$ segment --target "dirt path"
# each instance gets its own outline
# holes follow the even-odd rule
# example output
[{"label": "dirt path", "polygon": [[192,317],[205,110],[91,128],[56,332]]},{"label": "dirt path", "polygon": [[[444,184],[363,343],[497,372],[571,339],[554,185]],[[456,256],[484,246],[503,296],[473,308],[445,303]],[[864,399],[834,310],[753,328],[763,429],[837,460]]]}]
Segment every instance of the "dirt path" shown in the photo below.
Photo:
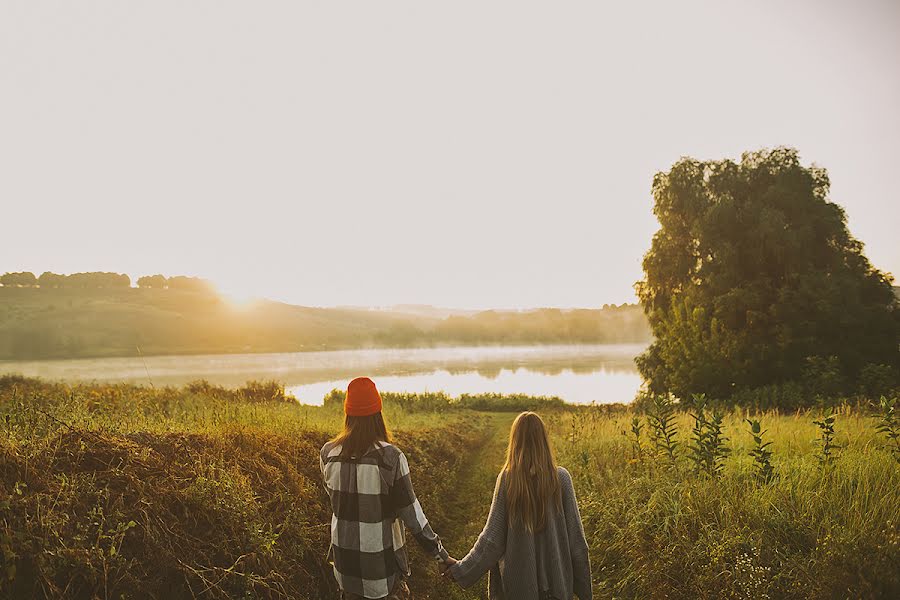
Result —
[{"label": "dirt path", "polygon": [[[483,528],[490,506],[496,478],[504,460],[509,427],[516,414],[493,413],[485,416],[490,420],[485,429],[485,435],[477,446],[473,447],[462,468],[453,494],[445,498],[444,511],[447,517],[433,524],[452,557],[461,558],[469,551]],[[420,580],[411,582],[417,600],[469,600],[486,598],[486,576],[475,586],[468,590],[463,590],[450,581],[437,576],[434,569],[430,569]],[[422,556],[417,554],[414,560],[421,560]]]}]

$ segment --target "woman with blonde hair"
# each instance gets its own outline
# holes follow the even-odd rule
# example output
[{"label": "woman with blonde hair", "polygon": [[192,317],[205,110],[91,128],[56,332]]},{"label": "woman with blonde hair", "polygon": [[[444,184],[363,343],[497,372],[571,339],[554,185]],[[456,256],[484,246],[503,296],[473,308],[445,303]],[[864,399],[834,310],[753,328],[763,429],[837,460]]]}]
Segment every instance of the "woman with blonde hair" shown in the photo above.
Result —
[{"label": "woman with blonde hair", "polygon": [[471,587],[489,570],[489,595],[491,599],[508,600],[571,600],[574,593],[581,600],[590,600],[592,596],[588,550],[571,477],[567,469],[556,466],[545,425],[540,416],[532,412],[523,412],[516,418],[511,428],[506,462],[497,479],[487,523],[471,551],[462,559],[448,568],[446,574],[463,587]]}]

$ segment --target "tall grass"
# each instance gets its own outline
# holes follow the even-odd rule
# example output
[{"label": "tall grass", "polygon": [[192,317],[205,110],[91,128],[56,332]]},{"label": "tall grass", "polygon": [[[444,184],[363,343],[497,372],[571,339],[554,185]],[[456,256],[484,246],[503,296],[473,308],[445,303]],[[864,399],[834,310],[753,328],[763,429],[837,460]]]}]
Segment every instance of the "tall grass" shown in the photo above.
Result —
[{"label": "tall grass", "polygon": [[[898,431],[895,404],[886,400],[870,413],[861,406],[823,410],[714,412],[696,403],[692,415],[663,398],[646,415],[622,406],[567,406],[557,399],[519,396],[451,396],[440,394],[384,394],[388,420],[415,469],[417,493],[438,530],[458,521],[481,523],[487,507],[466,502],[481,492],[468,489],[464,474],[478,464],[497,464],[503,456],[480,457],[486,421],[475,409],[539,410],[548,423],[560,463],[573,473],[590,549],[595,594],[601,598],[900,598],[900,463],[895,458]],[[323,407],[298,405],[276,384],[263,382],[232,391],[200,382],[180,388],[151,388],[127,385],[63,385],[16,377],[0,377],[0,597],[117,598],[121,596],[320,599],[334,595],[334,580],[325,561],[330,513],[321,486],[316,456],[320,445],[340,426],[342,392],[331,392]],[[441,581],[426,571],[429,561],[415,560],[414,582],[420,597],[440,598]],[[827,469],[820,462],[828,445]]]},{"label": "tall grass", "polygon": [[[900,470],[877,430],[878,417],[845,407],[830,414],[812,410],[791,414],[734,412],[721,415],[718,425],[729,453],[712,462],[710,452],[702,453],[700,475],[692,468],[697,455],[689,448],[667,446],[665,440],[697,429],[698,417],[660,407],[649,417],[660,450],[652,461],[635,460],[638,425],[645,423],[644,416],[628,413],[580,416],[584,432],[574,444],[569,433],[575,416],[569,412],[548,416],[559,460],[573,472],[591,551],[595,590],[600,598],[894,598],[900,594]],[[815,420],[831,426],[829,469],[819,468],[824,441]],[[708,477],[712,463],[721,466],[719,478]]]},{"label": "tall grass", "polygon": [[[0,379],[0,598],[291,598],[313,600],[336,596],[335,581],[325,560],[330,512],[319,474],[318,449],[340,425],[343,413],[329,408],[303,406],[289,401],[277,385],[251,384],[239,390],[224,390],[208,384],[156,389],[125,385],[63,385],[7,376]],[[416,488],[432,519],[447,520],[439,500],[450,493],[469,451],[477,445],[483,428],[478,416],[405,411],[395,406],[387,417],[416,471]],[[426,562],[416,562],[417,580],[427,584]]]}]

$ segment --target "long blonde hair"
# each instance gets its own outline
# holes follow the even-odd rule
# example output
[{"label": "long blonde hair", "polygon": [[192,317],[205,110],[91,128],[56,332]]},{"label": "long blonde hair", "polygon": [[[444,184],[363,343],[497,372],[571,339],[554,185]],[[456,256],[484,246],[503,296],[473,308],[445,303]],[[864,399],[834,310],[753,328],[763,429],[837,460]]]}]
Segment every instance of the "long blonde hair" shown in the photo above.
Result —
[{"label": "long blonde hair", "polygon": [[540,416],[533,412],[522,412],[512,424],[504,469],[506,485],[507,510],[510,524],[521,522],[528,531],[534,532],[542,530],[546,523],[549,505],[553,502],[561,510],[561,498],[559,476],[550,445],[546,427]]}]

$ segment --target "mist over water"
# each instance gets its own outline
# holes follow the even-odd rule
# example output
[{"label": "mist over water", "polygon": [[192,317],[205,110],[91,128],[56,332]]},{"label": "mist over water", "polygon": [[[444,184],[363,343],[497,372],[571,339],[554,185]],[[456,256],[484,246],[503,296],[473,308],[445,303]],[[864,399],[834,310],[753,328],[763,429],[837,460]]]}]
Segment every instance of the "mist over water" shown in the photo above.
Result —
[{"label": "mist over water", "polygon": [[14,373],[54,380],[75,381],[122,382],[159,386],[184,384],[201,378],[218,385],[236,387],[251,379],[280,381],[302,403],[321,404],[324,394],[334,388],[344,388],[351,378],[362,375],[374,377],[381,390],[404,392],[444,391],[452,395],[492,392],[558,396],[572,403],[591,403],[631,402],[641,383],[633,360],[646,346],[641,344],[610,345],[459,347],[416,349],[377,349],[299,353],[167,356],[46,361],[0,361],[0,374]]}]

